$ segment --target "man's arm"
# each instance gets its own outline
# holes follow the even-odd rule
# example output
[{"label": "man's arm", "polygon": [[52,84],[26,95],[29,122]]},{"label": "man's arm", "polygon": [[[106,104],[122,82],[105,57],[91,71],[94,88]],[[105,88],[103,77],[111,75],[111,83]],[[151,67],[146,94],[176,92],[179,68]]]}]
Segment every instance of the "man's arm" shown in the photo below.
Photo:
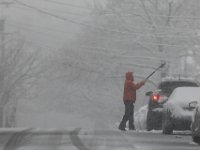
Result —
[{"label": "man's arm", "polygon": [[140,88],[144,85],[146,81],[144,80],[142,80],[142,81],[136,84],[135,83],[131,83],[131,87],[132,89],[136,90]]}]

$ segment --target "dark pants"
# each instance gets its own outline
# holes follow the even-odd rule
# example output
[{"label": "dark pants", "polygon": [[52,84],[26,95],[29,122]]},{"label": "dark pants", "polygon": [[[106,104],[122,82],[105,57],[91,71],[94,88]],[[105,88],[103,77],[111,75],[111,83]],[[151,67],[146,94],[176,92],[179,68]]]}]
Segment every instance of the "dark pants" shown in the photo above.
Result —
[{"label": "dark pants", "polygon": [[125,113],[121,122],[119,126],[120,129],[124,130],[126,126],[126,122],[129,121],[129,129],[133,129],[131,130],[135,129],[134,124],[134,106],[133,102],[124,102],[125,108]]}]

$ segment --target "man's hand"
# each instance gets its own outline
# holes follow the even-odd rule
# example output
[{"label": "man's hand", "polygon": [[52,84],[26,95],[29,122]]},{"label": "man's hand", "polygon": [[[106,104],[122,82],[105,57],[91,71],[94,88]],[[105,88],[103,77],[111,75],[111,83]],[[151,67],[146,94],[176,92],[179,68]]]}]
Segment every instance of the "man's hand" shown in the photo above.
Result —
[{"label": "man's hand", "polygon": [[143,80],[140,82],[142,86],[143,85],[144,85],[146,81],[147,80]]}]

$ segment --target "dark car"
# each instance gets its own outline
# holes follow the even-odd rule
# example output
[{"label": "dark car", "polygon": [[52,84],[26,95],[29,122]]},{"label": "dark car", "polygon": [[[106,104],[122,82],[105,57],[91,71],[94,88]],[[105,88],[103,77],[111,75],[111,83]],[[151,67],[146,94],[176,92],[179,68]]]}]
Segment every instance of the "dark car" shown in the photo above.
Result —
[{"label": "dark car", "polygon": [[196,107],[192,123],[191,127],[192,133],[192,137],[193,141],[199,144],[200,144],[200,102],[197,107],[196,105]]},{"label": "dark car", "polygon": [[159,84],[157,88],[154,92],[150,91],[145,94],[148,96],[149,96],[148,106],[147,121],[147,130],[149,131],[153,129],[157,130],[161,130],[162,128],[162,124],[163,108],[163,104],[165,104],[167,102],[168,98],[171,94],[175,88],[180,87],[199,87],[199,83],[195,80],[191,79],[183,78],[178,77],[180,78],[166,78],[162,80]]}]

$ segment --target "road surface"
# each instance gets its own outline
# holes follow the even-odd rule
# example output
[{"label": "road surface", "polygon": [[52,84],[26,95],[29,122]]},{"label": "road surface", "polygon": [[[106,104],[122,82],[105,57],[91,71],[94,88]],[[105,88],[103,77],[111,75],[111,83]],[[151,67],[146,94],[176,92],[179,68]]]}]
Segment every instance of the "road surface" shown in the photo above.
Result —
[{"label": "road surface", "polygon": [[0,131],[0,150],[199,150],[200,146],[192,142],[191,135],[188,133],[183,133],[179,132],[173,135],[163,135],[159,132],[126,131],[126,132],[115,130],[91,130],[77,129],[67,130],[45,129],[47,130],[41,129],[5,129]]}]

